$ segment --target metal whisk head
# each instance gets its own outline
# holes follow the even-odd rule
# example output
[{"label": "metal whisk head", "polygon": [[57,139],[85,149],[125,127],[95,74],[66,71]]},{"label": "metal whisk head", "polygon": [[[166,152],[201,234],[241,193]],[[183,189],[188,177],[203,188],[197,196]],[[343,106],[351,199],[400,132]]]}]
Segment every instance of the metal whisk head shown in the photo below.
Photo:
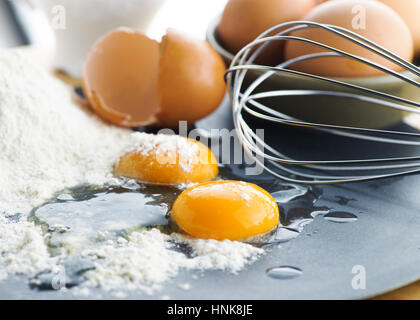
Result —
[{"label": "metal whisk head", "polygon": [[[355,60],[381,71],[413,86],[420,91],[420,83],[414,79],[420,77],[420,69],[389,51],[350,30],[335,26],[302,21],[281,24],[266,31],[240,51],[234,58],[226,75],[233,111],[233,118],[238,137],[249,156],[270,173],[284,180],[295,183],[314,184],[325,184],[369,180],[416,173],[420,172],[420,153],[414,154],[420,144],[420,133],[411,129],[396,130],[342,125],[331,123],[321,123],[302,120],[283,113],[281,104],[286,98],[289,104],[291,99],[306,99],[304,103],[311,104],[314,98],[335,99],[334,102],[348,100],[370,104],[379,110],[391,109],[411,113],[420,113],[420,102],[413,101],[388,93],[382,92],[341,80],[297,71],[288,68],[299,62],[312,60],[314,64],[319,57],[340,57]],[[320,157],[311,159],[307,154],[304,158],[298,158],[283,142],[271,143],[260,137],[252,125],[254,120],[260,125],[274,127],[269,136],[277,135],[276,140],[284,140],[284,133],[275,133],[282,128],[300,128],[304,133],[289,138],[294,145],[299,144],[299,138],[306,140],[321,133],[323,139],[332,139],[337,146],[343,144],[347,150],[352,149],[351,155],[343,158],[325,159],[333,153],[326,151]],[[307,28],[316,28],[325,30],[354,43],[398,65],[408,72],[400,73],[364,58],[312,40],[294,36],[290,33]],[[257,57],[274,41],[298,41],[322,48],[323,52],[302,56],[282,63],[276,66],[267,66],[254,63]],[[291,75],[326,83],[336,90],[303,89],[267,90],[262,85],[271,77],[286,77]],[[362,146],[366,149],[384,151],[371,155],[360,155]],[[274,108],[263,101],[273,98],[278,102]],[[340,108],[339,103],[333,107]],[[312,108],[317,108],[316,103]]]}]

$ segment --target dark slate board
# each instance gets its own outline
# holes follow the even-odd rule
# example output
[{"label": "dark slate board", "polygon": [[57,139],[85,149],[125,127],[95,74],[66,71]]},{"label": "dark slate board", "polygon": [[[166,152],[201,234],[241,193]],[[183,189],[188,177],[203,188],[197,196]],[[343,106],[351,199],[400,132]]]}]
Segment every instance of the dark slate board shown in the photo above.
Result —
[{"label": "dark slate board", "polygon": [[[357,222],[340,224],[328,221],[321,216],[317,216],[298,237],[278,247],[274,247],[262,258],[249,266],[237,275],[221,272],[206,272],[197,279],[193,279],[193,273],[183,272],[177,277],[166,283],[162,290],[152,297],[138,292],[130,292],[127,299],[160,299],[164,294],[174,299],[360,299],[370,297],[403,286],[420,278],[420,199],[418,192],[420,181],[419,176],[407,176],[377,181],[334,186],[324,186],[318,187],[323,193],[316,205],[325,206],[355,214],[358,218]],[[27,279],[17,277],[0,283],[0,299],[74,299],[75,297],[68,292],[30,290]],[[197,125],[203,128],[231,128],[231,121],[229,107],[225,105],[213,115]],[[270,278],[266,274],[267,268],[286,265],[300,268],[303,272],[302,276],[292,279],[282,280]],[[366,290],[356,290],[352,288],[352,268],[356,265],[364,265],[366,272]],[[93,295],[87,298],[116,298],[98,289],[92,291]],[[191,290],[179,289],[179,283],[191,283]],[[288,141],[293,143],[297,136]]]}]

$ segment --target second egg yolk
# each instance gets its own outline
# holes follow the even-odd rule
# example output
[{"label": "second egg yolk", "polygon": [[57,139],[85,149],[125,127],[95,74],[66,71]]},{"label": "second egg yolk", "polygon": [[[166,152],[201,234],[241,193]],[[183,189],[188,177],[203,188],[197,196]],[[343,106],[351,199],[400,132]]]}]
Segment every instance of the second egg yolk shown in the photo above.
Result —
[{"label": "second egg yolk", "polygon": [[172,216],[179,227],[192,236],[197,238],[223,240],[227,239],[232,240],[242,240],[272,231],[279,224],[279,210],[276,202],[268,192],[261,188],[253,184],[239,181],[214,181],[199,184],[186,190],[177,198],[172,209]]}]

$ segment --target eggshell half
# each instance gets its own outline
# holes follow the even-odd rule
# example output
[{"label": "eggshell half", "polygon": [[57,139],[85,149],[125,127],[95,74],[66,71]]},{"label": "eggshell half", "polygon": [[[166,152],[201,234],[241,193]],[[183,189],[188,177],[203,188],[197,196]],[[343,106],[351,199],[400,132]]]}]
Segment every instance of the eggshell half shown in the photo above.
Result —
[{"label": "eggshell half", "polygon": [[173,127],[178,125],[180,120],[188,121],[190,124],[212,113],[221,103],[225,94],[225,88],[224,75],[226,70],[223,60],[217,52],[205,41],[192,38],[170,28],[162,40],[161,49],[160,67],[158,81],[158,91],[161,110],[157,116],[159,125]]},{"label": "eggshell half", "polygon": [[118,29],[109,33],[97,41],[89,52],[84,66],[83,79],[84,92],[93,109],[103,118],[115,124],[122,126],[133,127],[150,124],[156,121],[155,115],[160,109],[157,92],[157,87],[159,63],[159,43],[138,32],[128,29]]}]

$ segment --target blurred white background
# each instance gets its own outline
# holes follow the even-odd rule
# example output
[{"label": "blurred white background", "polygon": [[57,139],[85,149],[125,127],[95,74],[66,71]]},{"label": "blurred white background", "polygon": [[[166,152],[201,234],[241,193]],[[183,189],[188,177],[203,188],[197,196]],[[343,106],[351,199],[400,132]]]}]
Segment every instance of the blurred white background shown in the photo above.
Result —
[{"label": "blurred white background", "polygon": [[[166,2],[160,10],[153,21],[148,31],[149,35],[157,39],[163,35],[168,27],[173,27],[199,37],[204,38],[206,29],[210,21],[222,11],[227,1],[228,0],[166,0]],[[54,39],[52,31],[50,29],[47,18],[44,13],[39,10],[33,10],[21,0],[0,0],[0,48],[11,47],[23,44],[22,39],[17,28],[14,24],[10,12],[7,7],[7,2],[13,2],[19,19],[23,26],[23,28],[31,41],[43,46],[51,46]],[[120,0],[113,0],[117,2]]]},{"label": "blurred white background", "polygon": [[162,8],[153,22],[149,30],[149,34],[153,37],[160,37],[168,27],[173,27],[199,37],[204,38],[209,22],[222,12],[227,0],[168,0]]}]

